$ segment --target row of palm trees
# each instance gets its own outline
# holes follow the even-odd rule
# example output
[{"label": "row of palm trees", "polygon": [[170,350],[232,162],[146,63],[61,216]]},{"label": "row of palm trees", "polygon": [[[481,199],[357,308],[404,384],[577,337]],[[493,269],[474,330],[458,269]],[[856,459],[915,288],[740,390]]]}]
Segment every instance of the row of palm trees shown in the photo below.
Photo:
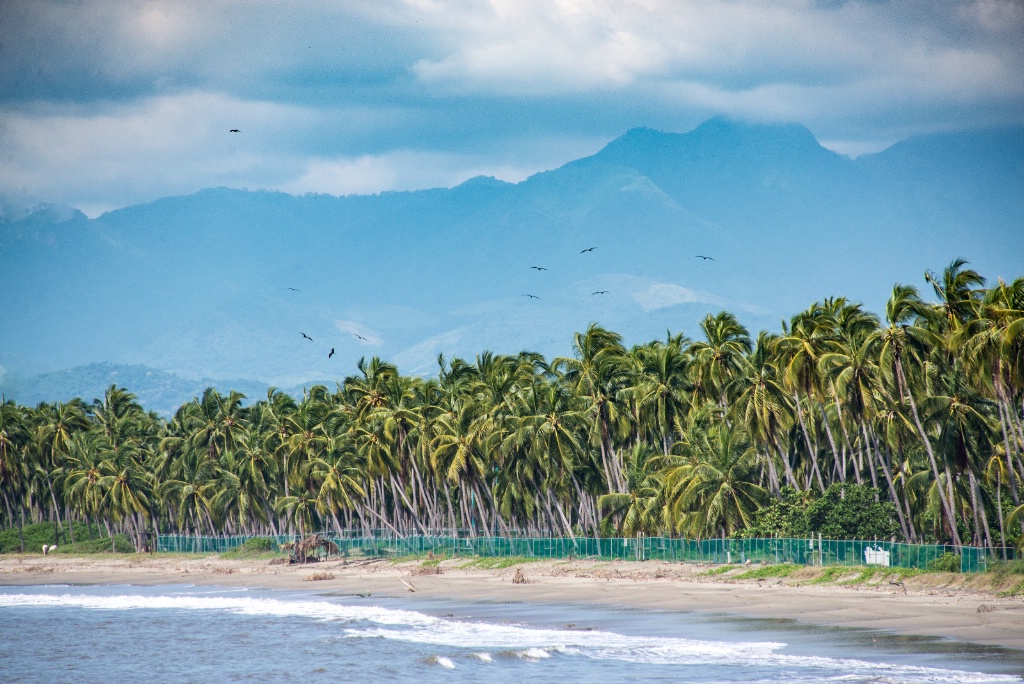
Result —
[{"label": "row of palm trees", "polygon": [[893,502],[903,539],[991,546],[1015,543],[1024,527],[1024,420],[1024,278],[986,288],[984,279],[960,259],[939,273],[925,274],[936,301],[927,303],[912,286],[895,285],[882,318],[841,297],[816,302],[774,332],[752,337],[730,312],[707,316],[695,341],[679,334],[626,349],[620,336],[595,324],[573,337],[574,356],[549,360],[527,351],[510,357],[484,352],[473,361],[440,358],[437,377],[409,377],[377,358],[359,361],[358,372],[335,387],[312,386],[299,401],[276,390],[247,406],[241,393],[209,390],[167,420],[144,410],[127,390],[112,385],[102,399],[22,407],[8,400],[0,404],[0,489],[4,527],[30,521],[84,521],[128,534],[140,548],[148,531],[194,534],[303,534],[314,529],[408,534],[589,535],[678,534],[701,538],[740,533],[786,487],[815,496],[836,482],[874,486],[878,499]]}]

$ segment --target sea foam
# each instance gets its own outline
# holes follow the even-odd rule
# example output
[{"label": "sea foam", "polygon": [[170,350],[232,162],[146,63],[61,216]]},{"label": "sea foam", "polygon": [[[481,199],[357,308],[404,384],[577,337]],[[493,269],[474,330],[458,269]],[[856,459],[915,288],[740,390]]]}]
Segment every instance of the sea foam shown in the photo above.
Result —
[{"label": "sea foam", "polygon": [[[793,679],[841,681],[846,678],[944,683],[1021,682],[1019,677],[907,665],[868,662],[856,659],[784,654],[779,652],[786,644],[775,642],[739,642],[625,635],[603,630],[548,629],[518,624],[499,624],[438,618],[416,611],[365,605],[349,605],[329,600],[296,600],[243,596],[215,596],[190,593],[155,595],[128,594],[114,595],[0,593],[0,608],[73,608],[110,611],[147,610],[216,611],[248,615],[292,617],[339,622],[339,639],[381,638],[475,651],[466,655],[487,662],[486,651],[511,652],[525,660],[540,662],[556,656],[670,665],[699,665],[713,662],[722,667],[770,667],[793,672]],[[452,659],[439,655],[434,661],[443,668],[454,667]]]}]

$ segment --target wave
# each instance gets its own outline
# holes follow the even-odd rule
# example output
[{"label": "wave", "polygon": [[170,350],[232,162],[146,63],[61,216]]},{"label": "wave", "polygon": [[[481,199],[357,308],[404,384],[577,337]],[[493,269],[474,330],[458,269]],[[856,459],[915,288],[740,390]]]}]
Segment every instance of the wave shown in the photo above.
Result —
[{"label": "wave", "polygon": [[[0,593],[0,608],[66,607],[93,610],[207,610],[249,615],[302,618],[342,623],[338,639],[380,638],[470,650],[466,655],[487,662],[490,650],[536,662],[558,655],[659,665],[715,665],[791,671],[794,675],[815,673],[814,679],[873,678],[941,683],[1022,682],[1019,677],[908,665],[869,662],[855,659],[778,653],[786,644],[775,642],[734,642],[665,637],[632,636],[599,630],[548,629],[523,625],[463,621],[434,617],[417,611],[340,603],[327,600],[290,600],[243,596],[218,596],[187,594],[159,595],[124,594],[120,595],[38,594]],[[455,666],[448,657],[437,656],[435,662],[442,667]]]}]

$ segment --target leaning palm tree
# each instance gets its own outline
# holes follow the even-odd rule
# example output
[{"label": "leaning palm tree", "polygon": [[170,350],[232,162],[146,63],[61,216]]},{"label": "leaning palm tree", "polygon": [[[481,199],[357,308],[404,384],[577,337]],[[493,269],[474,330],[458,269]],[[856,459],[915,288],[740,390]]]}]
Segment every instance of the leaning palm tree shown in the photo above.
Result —
[{"label": "leaning palm tree", "polygon": [[[929,460],[932,477],[936,483],[941,480],[937,461],[930,437],[926,431],[905,368],[905,360],[919,367],[932,348],[940,343],[939,338],[925,325],[919,324],[927,321],[927,307],[912,286],[896,284],[887,303],[885,319],[888,325],[872,334],[872,343],[879,345],[879,358],[883,367],[891,368],[898,396],[908,403],[916,430]],[[940,486],[938,497],[954,545],[958,547],[962,544],[960,540],[951,500]]]}]

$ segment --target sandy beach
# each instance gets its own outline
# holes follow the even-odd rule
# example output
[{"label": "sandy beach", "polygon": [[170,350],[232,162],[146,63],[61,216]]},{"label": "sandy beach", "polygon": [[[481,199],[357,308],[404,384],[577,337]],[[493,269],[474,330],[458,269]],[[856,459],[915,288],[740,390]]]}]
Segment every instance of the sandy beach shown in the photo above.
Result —
[{"label": "sandy beach", "polygon": [[[999,596],[1020,578],[997,584],[987,575],[930,574],[908,577],[899,585],[894,577],[879,576],[859,581],[857,568],[824,584],[813,584],[823,570],[815,568],[799,569],[785,578],[729,579],[750,569],[739,567],[717,575],[708,575],[717,568],[659,562],[543,561],[496,569],[473,567],[473,559],[453,559],[425,566],[422,560],[399,562],[377,559],[352,559],[291,566],[266,560],[242,560],[163,554],[156,556],[0,556],[0,585],[79,584],[189,584],[284,589],[300,589],[383,596],[408,596],[411,587],[421,597],[469,600],[605,605],[671,611],[698,611],[795,620],[811,624],[889,630],[897,634],[924,635],[1024,650],[1024,601],[1021,596]],[[527,583],[512,582],[518,569]]]}]

